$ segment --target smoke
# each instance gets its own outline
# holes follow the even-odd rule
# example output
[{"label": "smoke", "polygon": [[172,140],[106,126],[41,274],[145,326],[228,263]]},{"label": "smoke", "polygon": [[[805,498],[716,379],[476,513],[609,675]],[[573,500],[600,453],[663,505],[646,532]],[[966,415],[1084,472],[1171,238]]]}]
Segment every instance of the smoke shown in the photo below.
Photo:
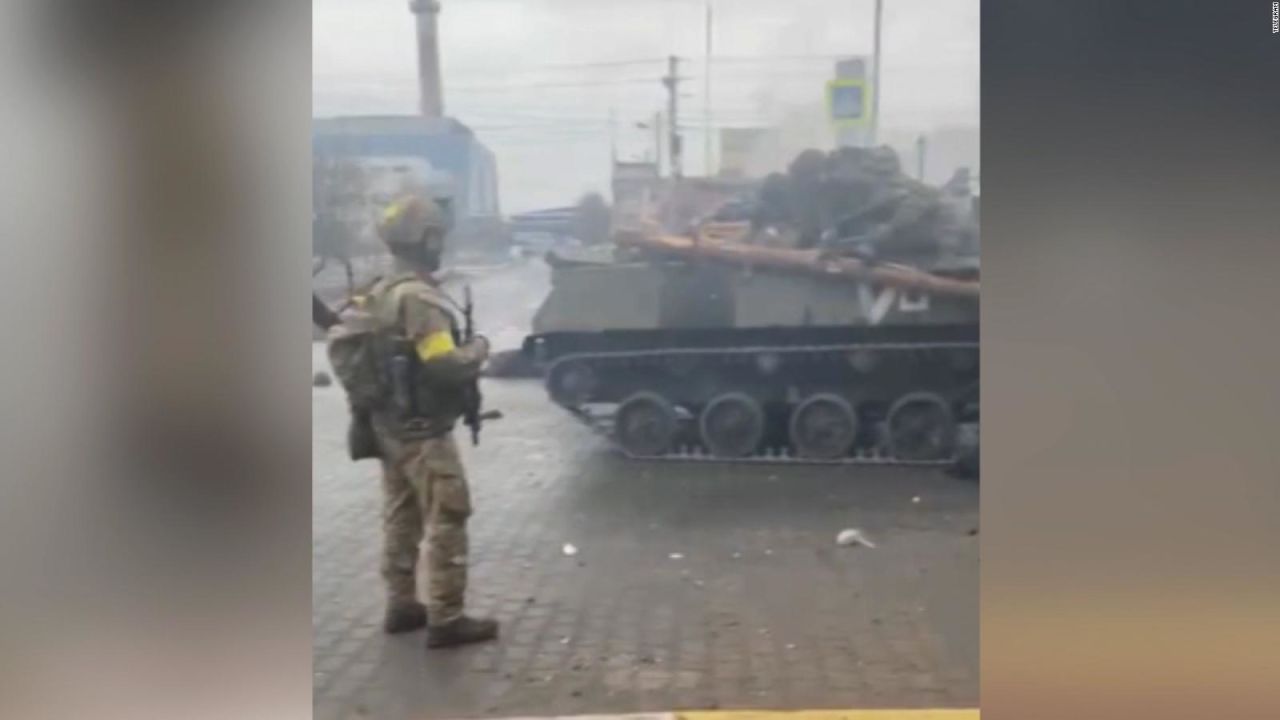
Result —
[{"label": "smoke", "polygon": [[[806,149],[815,148],[826,150],[835,149],[837,140],[834,129],[829,121],[825,104],[820,101],[808,102],[783,101],[770,91],[762,90],[753,95],[752,100],[756,114],[769,120],[742,150],[741,169],[747,176],[760,178],[773,172],[784,171],[791,160]],[[976,172],[980,166],[980,130],[977,123],[943,122],[908,124],[900,123],[882,127],[879,133],[880,144],[888,145],[897,151],[906,171],[914,176],[920,170],[920,139],[924,139],[924,180],[932,184],[942,184],[959,168],[966,167]]]},{"label": "smoke", "polygon": [[782,101],[769,91],[763,90],[754,94],[752,101],[757,116],[769,119],[742,152],[741,169],[749,177],[762,177],[770,173],[784,170],[794,157],[807,148],[829,148],[834,146],[834,133],[825,118],[825,111],[820,103],[799,103]]},{"label": "smoke", "polygon": [[919,139],[924,138],[924,181],[933,184],[940,184],[950,178],[957,169],[967,167],[977,173],[980,167],[980,129],[975,125],[947,124],[917,128],[903,127],[885,129],[880,134],[881,142],[895,148],[902,161],[904,170],[913,176],[918,174],[920,158]]}]

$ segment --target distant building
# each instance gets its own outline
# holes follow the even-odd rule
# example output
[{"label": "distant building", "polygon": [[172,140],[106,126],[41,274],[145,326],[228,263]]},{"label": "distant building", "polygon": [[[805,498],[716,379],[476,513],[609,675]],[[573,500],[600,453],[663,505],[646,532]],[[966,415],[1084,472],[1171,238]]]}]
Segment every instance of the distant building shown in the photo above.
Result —
[{"label": "distant building", "polygon": [[614,223],[621,226],[633,226],[653,214],[661,198],[663,191],[663,183],[656,164],[652,162],[631,162],[613,161],[611,187],[613,203]]},{"label": "distant building", "polygon": [[916,176],[920,162],[920,152],[919,137],[925,137],[925,181],[930,184],[938,185],[947,181],[960,168],[969,168],[972,173],[971,183],[977,193],[978,177],[981,165],[980,145],[981,133],[978,124],[968,125],[953,124],[928,127],[913,128],[907,127],[882,127],[880,134],[881,142],[895,148],[899,154],[904,171]]},{"label": "distant building", "polygon": [[532,211],[511,216],[509,220],[513,234],[519,235],[534,235],[573,236],[578,216],[578,210],[575,206]]},{"label": "distant building", "polygon": [[353,162],[364,170],[370,228],[379,211],[396,195],[410,188],[425,189],[437,197],[448,198],[456,228],[464,233],[470,228],[495,226],[501,222],[495,158],[493,154],[465,125],[451,118],[427,118],[419,116],[354,116],[312,119],[312,151],[317,159]]},{"label": "distant building", "polygon": [[785,167],[790,158],[783,157],[781,132],[775,127],[754,127],[752,128],[724,128],[719,131],[720,151],[720,161],[719,176],[723,178],[759,178]]},{"label": "distant building", "polygon": [[688,177],[677,179],[659,176],[656,166],[649,162],[615,162],[613,166],[613,220],[615,228],[638,228],[654,223],[670,232],[687,232],[692,224],[710,218],[728,204],[745,202],[754,195],[758,185],[757,179],[742,176]]}]

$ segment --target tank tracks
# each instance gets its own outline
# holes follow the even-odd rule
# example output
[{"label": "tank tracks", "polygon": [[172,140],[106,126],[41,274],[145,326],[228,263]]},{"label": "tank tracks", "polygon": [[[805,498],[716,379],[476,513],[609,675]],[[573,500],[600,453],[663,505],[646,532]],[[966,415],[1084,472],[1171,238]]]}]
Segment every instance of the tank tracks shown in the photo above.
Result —
[{"label": "tank tracks", "polygon": [[668,451],[655,454],[631,452],[619,442],[615,432],[616,409],[612,412],[593,409],[593,403],[577,404],[560,400],[553,386],[559,370],[573,365],[629,371],[708,360],[725,367],[750,363],[778,363],[837,357],[847,358],[856,353],[895,353],[917,358],[948,352],[972,352],[976,364],[978,342],[945,342],[931,343],[907,342],[902,343],[865,343],[830,345],[772,346],[661,349],[640,351],[571,353],[558,358],[546,369],[547,387],[554,401],[586,426],[605,437],[616,450],[629,459],[668,462],[882,466],[952,467],[963,450],[976,446],[978,431],[975,378],[972,417],[953,417],[954,439],[950,453],[938,459],[913,459],[896,457],[889,451],[884,422],[871,429],[876,439],[872,444],[853,448],[847,455],[831,458],[817,458],[801,455],[784,445],[765,445],[745,456],[727,457],[710,452],[695,430],[690,434],[689,425],[697,426],[698,418],[681,409],[681,435],[694,437],[674,443]]}]

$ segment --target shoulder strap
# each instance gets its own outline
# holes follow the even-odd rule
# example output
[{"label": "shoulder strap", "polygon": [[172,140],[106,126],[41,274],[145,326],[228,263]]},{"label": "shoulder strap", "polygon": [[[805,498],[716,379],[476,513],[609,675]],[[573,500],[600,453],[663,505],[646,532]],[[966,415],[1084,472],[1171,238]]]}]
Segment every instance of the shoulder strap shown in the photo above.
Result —
[{"label": "shoulder strap", "polygon": [[[386,292],[398,304],[406,294],[411,293],[416,297],[450,314],[458,306],[447,295],[436,288],[418,278],[410,277],[388,285]],[[414,287],[404,287],[410,284]]]},{"label": "shoulder strap", "polygon": [[416,276],[406,275],[390,279],[379,294],[379,317],[383,318],[383,323],[394,324],[398,327],[404,327],[404,299],[409,294],[444,313],[449,319],[450,324],[456,328],[459,322],[455,311],[460,311],[457,304],[446,294]]},{"label": "shoulder strap", "polygon": [[365,310],[374,317],[378,325],[388,329],[396,324],[400,315],[399,302],[399,294],[395,292],[397,288],[415,279],[412,275],[402,274],[394,276],[379,278],[368,290]]}]

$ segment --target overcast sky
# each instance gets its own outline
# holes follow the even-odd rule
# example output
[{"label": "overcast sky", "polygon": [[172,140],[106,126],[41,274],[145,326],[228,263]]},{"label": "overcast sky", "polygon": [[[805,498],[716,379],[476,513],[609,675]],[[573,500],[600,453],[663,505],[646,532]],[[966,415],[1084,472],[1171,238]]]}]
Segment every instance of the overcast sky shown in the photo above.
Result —
[{"label": "overcast sky", "polygon": [[[666,94],[659,82],[670,54],[680,56],[683,85],[680,111],[686,139],[686,173],[701,174],[704,167],[705,0],[442,0],[441,33],[446,112],[471,126],[497,154],[504,212],[569,204],[587,190],[607,191],[611,142],[625,159],[652,152],[653,132],[635,127],[665,108]],[[874,0],[711,0],[714,17],[711,110],[712,125],[740,127],[776,122],[799,107],[823,112],[823,86],[838,55],[871,53]],[[951,125],[977,126],[979,114],[979,0],[884,0],[882,125],[886,131],[915,132]],[[416,39],[407,0],[313,0],[313,103],[316,116],[416,112]]]}]

